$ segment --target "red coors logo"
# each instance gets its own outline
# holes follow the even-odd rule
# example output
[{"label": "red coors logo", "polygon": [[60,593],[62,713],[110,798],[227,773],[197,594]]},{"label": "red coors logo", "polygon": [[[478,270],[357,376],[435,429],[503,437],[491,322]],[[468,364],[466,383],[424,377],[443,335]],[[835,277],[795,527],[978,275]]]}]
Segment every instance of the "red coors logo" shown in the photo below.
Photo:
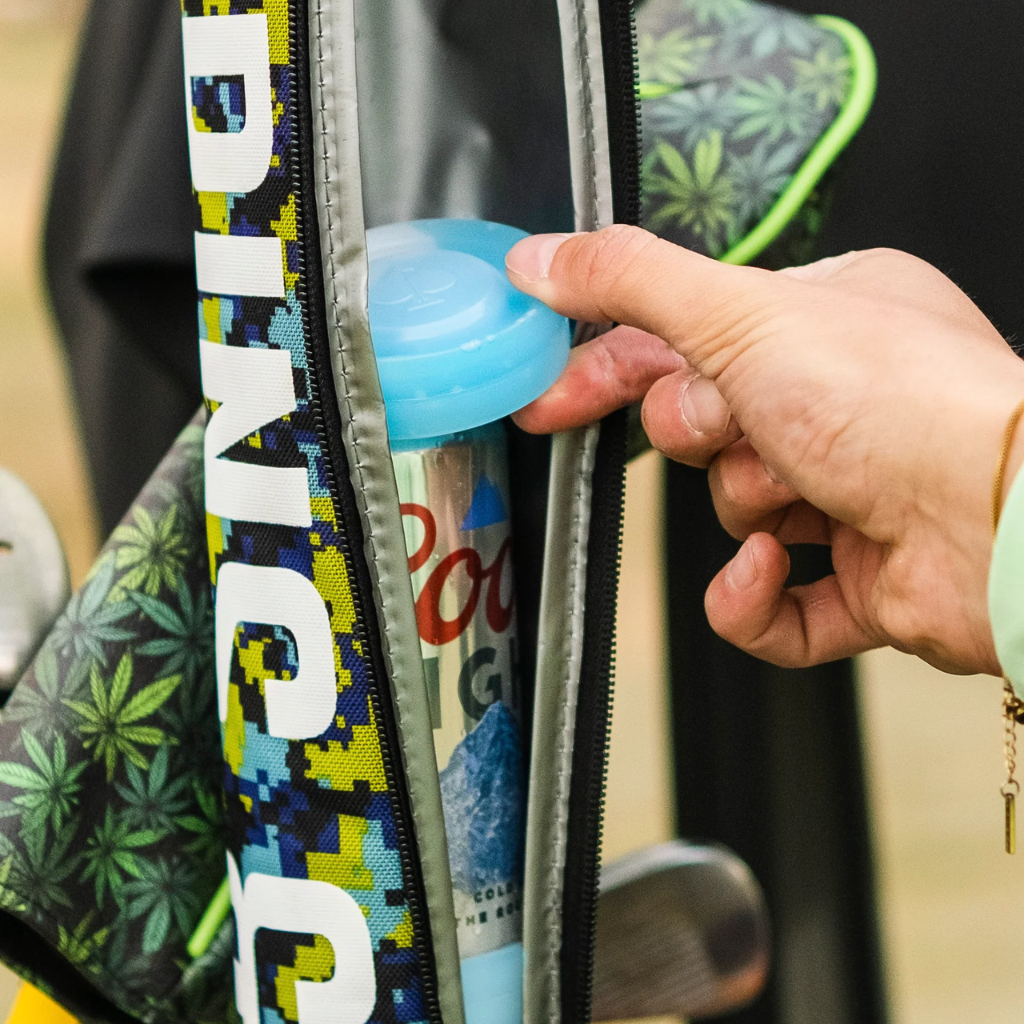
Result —
[{"label": "red coors logo", "polygon": [[[511,538],[506,538],[491,565],[485,568],[478,552],[471,547],[459,548],[441,559],[430,574],[416,602],[417,623],[420,637],[432,645],[441,646],[454,640],[464,632],[475,614],[486,584],[485,611],[488,624],[495,633],[503,633],[510,624],[514,607],[511,595],[507,606],[501,603],[501,580],[511,547]],[[409,570],[412,574],[425,565],[433,553],[437,538],[437,526],[434,516],[424,505],[403,502],[400,507],[402,516],[415,516],[424,525],[424,537],[419,547],[408,559]],[[457,567],[463,563],[471,584],[470,596],[455,619],[446,619],[441,615],[440,600],[444,586]]]}]

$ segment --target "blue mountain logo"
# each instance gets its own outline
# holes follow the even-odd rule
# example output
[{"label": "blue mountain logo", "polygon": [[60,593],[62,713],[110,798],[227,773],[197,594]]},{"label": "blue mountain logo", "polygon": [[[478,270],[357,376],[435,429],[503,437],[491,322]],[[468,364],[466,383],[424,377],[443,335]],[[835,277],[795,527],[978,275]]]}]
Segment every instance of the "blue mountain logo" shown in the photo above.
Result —
[{"label": "blue mountain logo", "polygon": [[479,529],[507,521],[509,516],[499,488],[484,474],[476,485],[470,506],[461,525],[462,531]]}]

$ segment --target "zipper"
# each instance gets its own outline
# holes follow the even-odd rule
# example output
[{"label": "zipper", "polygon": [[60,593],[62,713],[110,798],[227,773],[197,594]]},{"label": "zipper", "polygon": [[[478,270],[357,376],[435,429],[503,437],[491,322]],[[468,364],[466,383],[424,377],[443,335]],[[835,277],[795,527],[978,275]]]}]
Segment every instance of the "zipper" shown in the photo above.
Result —
[{"label": "zipper", "polygon": [[307,0],[296,0],[289,4],[289,27],[294,69],[292,139],[295,156],[293,174],[300,269],[298,296],[310,369],[310,400],[315,416],[320,443],[327,456],[325,463],[329,492],[344,524],[342,554],[351,576],[350,587],[356,618],[355,635],[364,656],[372,711],[383,732],[381,750],[384,773],[394,818],[407,905],[409,910],[427,1020],[432,1024],[442,1024],[429,917],[422,898],[424,885],[412,828],[412,813],[402,766],[392,752],[400,749],[398,727],[393,708],[382,692],[388,678],[374,603],[363,596],[373,594],[373,584],[363,552],[362,523],[348,471],[326,330],[326,307],[321,290],[308,281],[322,282],[322,269],[316,228],[307,223],[306,210],[315,210],[312,108],[309,83]]},{"label": "zipper", "polygon": [[[622,538],[628,410],[620,410],[603,420],[592,481],[591,527],[588,542],[583,651],[574,739],[567,848],[582,855],[569,857],[565,866],[562,909],[561,990],[561,1024],[590,1024],[596,921],[613,692],[615,622]],[[614,222],[639,225],[641,211],[640,172],[641,130],[637,91],[639,76],[634,14],[631,0],[600,0],[600,12],[611,170]]]},{"label": "zipper", "polygon": [[641,187],[640,170],[642,153],[641,114],[638,98],[639,82],[639,66],[633,0],[599,0],[603,58],[605,78],[612,186],[613,216],[616,223],[639,225],[641,221]]},{"label": "zipper", "polygon": [[613,689],[614,635],[622,533],[626,436],[626,410],[621,410],[604,419],[595,460],[590,535],[588,540],[583,651],[576,718],[566,846],[574,854],[566,860],[563,878],[563,916],[561,960],[561,1024],[590,1024],[590,1015],[597,902]]}]

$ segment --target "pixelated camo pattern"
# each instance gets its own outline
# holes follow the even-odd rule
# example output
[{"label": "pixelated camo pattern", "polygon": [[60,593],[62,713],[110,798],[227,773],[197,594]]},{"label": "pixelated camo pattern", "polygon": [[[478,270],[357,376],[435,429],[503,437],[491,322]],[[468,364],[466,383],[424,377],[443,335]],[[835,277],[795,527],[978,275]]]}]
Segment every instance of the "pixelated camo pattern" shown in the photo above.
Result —
[{"label": "pixelated camo pattern", "polygon": [[[224,748],[229,849],[240,865],[243,879],[251,872],[323,880],[339,886],[355,899],[365,914],[374,949],[378,998],[371,1022],[405,1024],[427,1017],[400,857],[394,805],[386,782],[380,726],[373,709],[367,659],[358,638],[360,627],[351,591],[348,548],[331,488],[311,373],[303,306],[302,212],[297,205],[298,156],[294,145],[296,89],[288,0],[183,0],[185,16],[226,16],[264,11],[268,19],[274,130],[272,163],[264,183],[250,194],[196,193],[197,231],[280,238],[287,296],[283,299],[199,295],[199,337],[218,344],[279,349],[291,355],[298,409],[225,452],[238,461],[308,468],[313,525],[306,529],[207,518],[211,574],[227,561],[291,568],[310,578],[324,599],[332,624],[337,672],[337,710],[334,726],[317,741],[292,741],[268,736],[263,685],[265,678],[290,678],[298,669],[293,641],[287,630],[248,624],[239,628],[230,682]],[[256,947],[263,1024],[297,1020],[295,981],[329,979],[334,969],[332,949],[320,936],[262,932]],[[242,107],[220,80],[193,83],[193,119],[217,130],[230,130],[231,120]]]},{"label": "pixelated camo pattern", "polygon": [[194,123],[197,130],[210,133],[240,133],[245,126],[245,97],[243,76],[205,76],[193,78],[191,84],[191,96]]}]

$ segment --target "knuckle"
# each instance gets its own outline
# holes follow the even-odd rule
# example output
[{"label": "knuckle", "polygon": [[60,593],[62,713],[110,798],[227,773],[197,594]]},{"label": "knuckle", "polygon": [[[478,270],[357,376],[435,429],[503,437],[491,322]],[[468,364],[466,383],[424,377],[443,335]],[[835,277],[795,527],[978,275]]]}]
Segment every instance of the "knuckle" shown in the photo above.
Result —
[{"label": "knuckle", "polygon": [[607,335],[603,335],[589,343],[592,347],[590,354],[590,375],[594,386],[602,390],[616,405],[627,404],[634,400],[632,387],[633,383],[628,365],[623,365],[623,360],[615,345],[609,341]]},{"label": "knuckle", "polygon": [[720,453],[712,466],[711,478],[716,507],[721,506],[720,514],[725,513],[735,522],[748,524],[760,518],[768,508],[750,470],[750,461],[745,451],[732,446]]},{"label": "knuckle", "polygon": [[946,275],[925,260],[904,251],[885,247],[879,247],[866,250],[859,254],[858,261],[862,266],[881,276],[889,278],[912,275],[929,278],[937,282],[948,282]]},{"label": "knuckle", "polygon": [[737,510],[735,506],[724,499],[720,491],[712,490],[712,501],[719,522],[723,529],[735,540],[743,541],[747,539],[754,530],[755,524]]},{"label": "knuckle", "polygon": [[751,649],[750,653],[783,669],[800,669],[807,668],[814,664],[806,652],[782,648],[778,649],[772,648],[761,652]]},{"label": "knuckle", "polygon": [[570,278],[602,305],[602,298],[614,294],[628,277],[636,261],[648,253],[657,242],[656,237],[639,228],[627,225],[613,225],[587,236],[582,244],[575,246],[570,254],[567,269]]},{"label": "knuckle", "polygon": [[888,247],[875,247],[861,251],[860,259],[893,265],[908,265],[924,262],[903,251]]}]

